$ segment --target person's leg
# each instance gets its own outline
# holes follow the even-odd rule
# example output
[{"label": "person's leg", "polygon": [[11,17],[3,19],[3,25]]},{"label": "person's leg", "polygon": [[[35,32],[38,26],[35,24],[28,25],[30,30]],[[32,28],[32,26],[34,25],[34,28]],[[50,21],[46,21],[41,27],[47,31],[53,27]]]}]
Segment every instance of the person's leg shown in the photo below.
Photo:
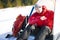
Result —
[{"label": "person's leg", "polygon": [[[23,40],[28,39],[29,36],[31,32],[34,28],[32,26],[28,25],[29,26],[25,29],[24,30],[17,39],[18,40]],[[35,27],[35,26],[34,25],[34,27]]]},{"label": "person's leg", "polygon": [[40,31],[38,33],[35,39],[36,40],[45,40],[46,36],[47,35],[52,31],[47,27],[42,27]]}]

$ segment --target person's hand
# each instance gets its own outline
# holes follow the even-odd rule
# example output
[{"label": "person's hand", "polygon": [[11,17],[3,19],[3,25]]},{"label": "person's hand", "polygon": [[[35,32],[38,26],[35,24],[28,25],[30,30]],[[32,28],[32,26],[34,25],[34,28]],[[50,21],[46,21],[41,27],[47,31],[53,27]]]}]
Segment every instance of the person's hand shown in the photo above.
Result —
[{"label": "person's hand", "polygon": [[48,19],[44,16],[40,17],[41,20],[45,20]]}]

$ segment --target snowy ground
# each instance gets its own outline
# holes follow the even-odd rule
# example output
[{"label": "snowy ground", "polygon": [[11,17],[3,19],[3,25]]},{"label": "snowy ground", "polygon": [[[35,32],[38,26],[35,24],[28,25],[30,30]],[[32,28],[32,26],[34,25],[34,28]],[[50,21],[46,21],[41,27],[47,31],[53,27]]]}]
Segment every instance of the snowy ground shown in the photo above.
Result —
[{"label": "snowy ground", "polygon": [[[12,8],[0,9],[0,34],[4,34],[3,33],[11,31],[12,27],[13,27],[13,23],[18,15],[21,14],[25,16],[29,14],[32,7],[33,6],[26,6],[28,7],[24,7]],[[28,9],[29,9],[29,10],[28,11]]]},{"label": "snowy ground", "polygon": [[56,35],[60,33],[60,7],[59,3],[60,5],[60,0],[56,0],[55,12],[54,17],[54,29],[53,27],[54,32],[53,30],[54,35]]},{"label": "snowy ground", "polygon": [[5,38],[7,35],[7,34],[11,34],[11,32],[6,32],[8,33],[5,33],[1,35],[0,36],[0,40],[16,40],[16,38],[15,37]]},{"label": "snowy ground", "polygon": [[[13,40],[17,39],[13,37],[9,39],[6,39],[5,37],[9,32],[9,35],[12,31],[13,24],[17,16],[20,14],[25,15],[23,16],[29,15],[31,10],[32,6],[26,6],[24,7],[16,7],[12,8],[0,9],[0,40],[6,40],[4,39],[8,40],[12,40],[15,39]],[[28,9],[29,9],[29,10],[28,11]]]}]

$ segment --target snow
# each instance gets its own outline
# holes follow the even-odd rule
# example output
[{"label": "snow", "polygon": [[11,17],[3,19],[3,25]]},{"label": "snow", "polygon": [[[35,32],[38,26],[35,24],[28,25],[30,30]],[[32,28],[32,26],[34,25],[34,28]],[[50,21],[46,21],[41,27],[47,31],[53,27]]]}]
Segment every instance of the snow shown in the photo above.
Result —
[{"label": "snow", "polygon": [[12,30],[13,24],[16,19],[16,17],[20,14],[24,15],[22,16],[27,16],[28,15],[29,16],[31,10],[33,5],[31,6],[20,7],[16,7],[10,8],[0,9],[0,40],[14,40],[12,39],[16,40],[16,38],[12,37],[7,39],[5,38],[7,34],[13,33],[12,32]]},{"label": "snow", "polygon": [[[56,0],[55,15],[54,15],[55,18],[54,18],[54,28],[53,29],[54,31],[53,31],[53,34],[54,34],[54,40],[60,40],[60,0]],[[59,36],[59,37],[58,36]],[[58,38],[58,39],[57,39]]]},{"label": "snow", "polygon": [[[25,7],[16,7],[12,8],[0,9],[0,34],[4,34],[3,33],[11,31],[13,26],[13,23],[18,15],[21,14],[25,16],[29,14],[32,7],[33,6],[29,6]],[[28,9],[29,9],[29,10],[28,11]]]},{"label": "snow", "polygon": [[1,35],[0,36],[0,40],[16,40],[16,38],[14,37],[8,38],[4,38],[8,35],[6,34],[11,34],[11,32],[7,32],[9,33],[5,33]]},{"label": "snow", "polygon": [[54,35],[59,34],[60,32],[60,4],[59,6],[60,2],[59,3],[60,0],[57,0],[56,3],[55,9],[54,20],[54,29],[53,27],[54,32],[53,30]]}]

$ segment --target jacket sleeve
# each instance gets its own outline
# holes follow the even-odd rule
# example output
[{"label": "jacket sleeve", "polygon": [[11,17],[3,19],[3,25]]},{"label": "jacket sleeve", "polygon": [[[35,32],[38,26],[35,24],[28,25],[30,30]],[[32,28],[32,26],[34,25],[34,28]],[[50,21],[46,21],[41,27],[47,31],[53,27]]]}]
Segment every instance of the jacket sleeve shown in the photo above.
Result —
[{"label": "jacket sleeve", "polygon": [[29,24],[32,25],[36,23],[35,16],[36,14],[34,12],[33,16],[32,14],[28,20]]},{"label": "jacket sleeve", "polygon": [[51,14],[48,20],[48,24],[46,24],[50,27],[51,31],[53,29],[54,17],[54,13],[55,12],[51,11]]}]

